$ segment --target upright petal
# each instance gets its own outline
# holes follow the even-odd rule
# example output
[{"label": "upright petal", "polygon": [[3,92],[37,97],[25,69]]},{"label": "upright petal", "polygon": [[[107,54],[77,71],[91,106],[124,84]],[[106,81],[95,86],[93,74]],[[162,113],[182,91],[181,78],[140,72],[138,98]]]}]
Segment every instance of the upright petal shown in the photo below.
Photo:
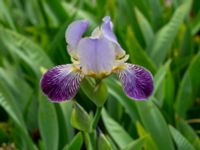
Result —
[{"label": "upright petal", "polygon": [[153,88],[153,78],[151,73],[146,69],[138,65],[129,64],[125,64],[126,68],[117,72],[120,80],[123,86],[125,93],[131,98],[137,99],[138,100],[142,100],[146,99],[152,94]]},{"label": "upright petal", "polygon": [[81,80],[83,79],[83,75],[79,72],[74,70],[73,68],[74,66],[68,64],[66,65],[60,65],[53,68],[47,71],[43,76],[40,82],[42,90],[43,90],[44,94],[48,96],[51,101],[58,102],[65,100],[68,100],[74,97],[76,94],[79,88]]},{"label": "upright petal", "polygon": [[113,29],[113,24],[110,20],[110,18],[111,17],[107,16],[103,18],[103,24],[101,26],[101,30],[104,37],[111,41],[115,44],[115,49],[117,57],[119,57],[119,58],[123,56],[124,54],[125,56],[125,51],[123,50],[118,42],[116,37],[114,33],[113,32],[112,27]]},{"label": "upright petal", "polygon": [[70,52],[76,49],[77,45],[81,38],[83,34],[86,30],[88,28],[89,22],[86,20],[77,20],[79,21],[75,21],[70,24],[67,29],[65,33],[65,37],[66,41],[69,45],[68,48],[69,52]]},{"label": "upright petal", "polygon": [[85,75],[97,75],[110,74],[115,60],[115,54],[113,45],[111,42],[104,38],[99,38],[95,39],[91,38],[83,38],[79,43],[77,52],[80,60],[80,64]]},{"label": "upright petal", "polygon": [[101,29],[105,37],[109,39],[111,41],[115,43],[117,43],[117,39],[115,35],[112,30],[113,26],[112,21],[111,23],[110,18],[111,17],[107,16],[103,18],[103,23],[101,27]]}]

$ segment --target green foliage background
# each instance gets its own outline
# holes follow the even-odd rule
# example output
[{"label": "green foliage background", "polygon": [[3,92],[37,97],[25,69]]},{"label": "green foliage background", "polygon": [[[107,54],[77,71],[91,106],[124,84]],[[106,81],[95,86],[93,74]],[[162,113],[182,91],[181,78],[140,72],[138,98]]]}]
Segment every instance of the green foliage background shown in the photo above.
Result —
[{"label": "green foliage background", "polygon": [[[199,137],[200,125],[200,34],[200,1],[195,0],[85,0],[0,0],[0,122],[0,142],[1,147],[14,147],[21,150],[77,150],[82,149],[93,150],[97,149],[102,150],[138,150],[142,149],[149,150],[191,150],[200,149],[200,141]],[[149,69],[154,74],[155,89],[153,94],[148,101],[134,101],[126,97],[118,81],[112,76],[104,80],[107,88],[103,86],[104,92],[108,89],[108,98],[101,113],[101,117],[98,124],[97,130],[91,133],[84,131],[80,131],[72,127],[71,123],[71,113],[76,117],[77,113],[72,113],[72,110],[83,108],[78,111],[84,111],[86,120],[93,118],[96,108],[91,99],[91,89],[84,83],[73,101],[56,104],[49,102],[47,98],[43,95],[39,86],[39,82],[42,74],[45,70],[56,65],[70,63],[70,59],[66,49],[66,43],[64,37],[65,30],[69,24],[73,20],[82,18],[90,20],[91,25],[87,35],[96,26],[100,24],[102,18],[106,15],[110,15],[114,24],[114,30],[120,43],[130,56],[129,62],[141,65]],[[75,127],[81,130],[83,126],[80,120],[75,120]],[[87,128],[88,121],[83,125]]]}]

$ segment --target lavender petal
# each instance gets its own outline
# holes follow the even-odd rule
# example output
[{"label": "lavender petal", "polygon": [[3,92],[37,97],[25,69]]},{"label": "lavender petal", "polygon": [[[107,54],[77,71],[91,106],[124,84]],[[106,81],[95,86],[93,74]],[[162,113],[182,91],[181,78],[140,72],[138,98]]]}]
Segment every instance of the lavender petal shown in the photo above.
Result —
[{"label": "lavender petal", "polygon": [[115,49],[117,57],[123,57],[121,56],[125,55],[125,51],[123,50],[118,42],[116,37],[114,33],[113,32],[113,24],[110,20],[110,18],[111,17],[107,16],[103,18],[103,22],[101,26],[101,30],[104,37],[111,41],[115,44]]},{"label": "lavender petal", "polygon": [[104,38],[96,38],[98,39],[90,38],[83,38],[79,43],[77,51],[78,55],[80,59],[80,64],[85,75],[86,74],[93,74],[91,73],[97,74],[106,73],[110,73],[114,64],[115,60],[115,54],[113,45],[111,42]]},{"label": "lavender petal", "polygon": [[76,49],[77,45],[81,38],[84,32],[85,32],[89,25],[89,22],[86,20],[77,20],[79,21],[75,21],[70,24],[67,29],[65,33],[65,37],[66,41],[68,44],[68,51],[70,52]]},{"label": "lavender petal", "polygon": [[46,72],[41,79],[40,84],[43,91],[45,95],[47,95],[51,101],[56,102],[58,102],[71,99],[72,98],[75,96],[79,88],[81,80],[83,79],[83,74],[82,76],[79,72],[73,71],[73,66],[68,64],[66,65],[61,65],[54,67]]},{"label": "lavender petal", "polygon": [[153,78],[151,73],[146,69],[138,65],[130,64],[124,64],[126,65],[126,69],[125,69],[118,71],[118,75],[121,82],[126,95],[137,100],[144,100],[146,99],[152,94],[154,86],[153,83]]}]

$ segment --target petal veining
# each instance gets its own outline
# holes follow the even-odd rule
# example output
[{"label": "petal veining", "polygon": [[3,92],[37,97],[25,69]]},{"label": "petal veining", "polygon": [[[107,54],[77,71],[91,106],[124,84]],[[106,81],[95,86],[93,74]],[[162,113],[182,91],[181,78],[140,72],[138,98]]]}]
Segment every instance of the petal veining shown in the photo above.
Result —
[{"label": "petal veining", "polygon": [[138,65],[129,64],[125,64],[126,66],[126,68],[119,71],[117,73],[121,82],[123,86],[123,88],[126,94],[131,98],[137,99],[138,100],[142,100],[146,99],[152,94],[153,88],[153,78],[151,73],[146,69]]},{"label": "petal veining", "polygon": [[44,94],[48,96],[51,101],[58,102],[65,100],[68,100],[74,97],[76,94],[79,88],[81,80],[83,79],[83,75],[79,72],[74,70],[72,65],[66,64],[68,65],[61,65],[54,67],[46,72],[43,76],[40,82],[42,90],[43,90]]},{"label": "petal veining", "polygon": [[79,21],[75,21],[70,24],[67,29],[65,33],[65,37],[66,41],[68,44],[68,49],[69,53],[76,49],[78,43],[82,37],[83,33],[85,32],[89,25],[89,22],[86,20],[77,20]]},{"label": "petal veining", "polygon": [[96,38],[98,39],[90,38],[85,38],[81,40],[78,46],[78,51],[77,51],[82,69],[85,74],[88,75],[96,74],[97,75],[103,74],[107,74],[111,73],[113,65],[114,65],[115,58],[115,54],[113,45],[111,42],[104,38]]}]

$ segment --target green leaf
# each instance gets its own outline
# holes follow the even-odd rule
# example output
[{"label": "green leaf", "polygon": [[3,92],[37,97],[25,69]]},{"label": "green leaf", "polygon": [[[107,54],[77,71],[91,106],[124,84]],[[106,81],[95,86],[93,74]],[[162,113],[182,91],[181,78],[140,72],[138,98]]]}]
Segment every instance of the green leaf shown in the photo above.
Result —
[{"label": "green leaf", "polygon": [[157,66],[161,65],[162,63],[165,59],[177,34],[179,27],[188,13],[190,9],[191,5],[191,0],[187,0],[189,1],[185,1],[175,12],[169,23],[164,26],[158,33],[156,36],[151,48],[151,56]]},{"label": "green leaf", "polygon": [[[26,81],[21,78],[20,75],[16,74],[16,72],[20,72],[19,71],[16,65],[12,65],[5,61],[4,64],[4,68],[0,68],[0,79],[2,82],[2,84],[6,85],[10,90],[10,91],[14,96],[18,97],[18,100],[20,100],[20,104],[18,103],[16,103],[17,105],[20,109],[20,111],[24,113],[26,109],[27,105],[29,102],[31,95],[32,97],[33,92],[32,88],[28,85]],[[21,94],[21,89],[23,89],[24,94]]]},{"label": "green leaf", "polygon": [[175,91],[175,83],[174,78],[172,74],[170,69],[168,69],[164,82],[164,103],[163,108],[166,113],[166,116],[167,114],[169,120],[172,122],[174,122],[174,110],[173,106],[174,107]]},{"label": "green leaf", "polygon": [[57,149],[60,149],[64,147],[66,145],[67,141],[71,141],[68,138],[69,132],[68,134],[67,127],[67,122],[70,122],[68,121],[70,120],[65,120],[66,116],[68,119],[71,117],[67,117],[68,116],[64,114],[61,108],[61,104],[63,103],[57,103],[55,104],[54,104],[57,115],[58,124],[59,134],[59,139],[58,137],[59,141],[59,148]]},{"label": "green leaf", "polygon": [[155,81],[154,84],[154,93],[156,93],[158,89],[159,89],[161,84],[165,78],[165,76],[169,67],[170,67],[171,60],[168,60],[163,66],[159,68],[159,69],[155,75],[154,80]]},{"label": "green leaf", "polygon": [[150,70],[153,74],[155,73],[156,69],[154,62],[151,59],[139,44],[136,38],[134,33],[132,32],[131,28],[127,28],[128,32],[126,39],[126,44],[128,48],[127,50],[129,55],[130,55],[130,61],[133,63],[135,63],[143,66]]},{"label": "green leaf", "polygon": [[98,150],[112,150],[112,147],[108,140],[104,135],[105,134],[101,133],[100,134],[98,138],[98,142],[97,140],[98,144],[97,143]]},{"label": "green leaf", "polygon": [[177,148],[177,150],[195,150],[194,148],[188,140],[177,130],[173,127],[174,126],[169,125],[169,128],[172,136],[176,144]]},{"label": "green leaf", "polygon": [[154,38],[154,33],[152,28],[149,22],[148,21],[138,8],[135,8],[135,10],[137,21],[142,32],[146,45],[146,47],[149,47],[151,45],[152,41]]},{"label": "green leaf", "polygon": [[154,29],[158,29],[162,24],[162,16],[164,12],[163,11],[163,7],[165,6],[161,5],[161,1],[159,0],[148,0],[149,4],[149,9],[151,10],[150,12],[152,20],[154,27]]},{"label": "green leaf", "polygon": [[191,30],[192,34],[193,35],[197,34],[200,29],[200,11],[199,11],[195,18],[193,18],[195,19],[190,22],[191,26],[191,27],[192,32]]},{"label": "green leaf", "polygon": [[177,127],[182,134],[184,136],[185,136],[186,139],[192,144],[195,149],[200,149],[200,141],[199,137],[195,132],[190,125],[187,124],[187,122],[181,119],[180,119],[178,120],[177,121]]},{"label": "green leaf", "polygon": [[73,127],[82,131],[89,132],[90,132],[91,126],[91,118],[81,105],[77,104],[79,103],[74,102],[74,106],[72,112],[71,119],[71,123]]},{"label": "green leaf", "polygon": [[127,145],[127,147],[123,149],[126,150],[142,150],[145,142],[145,138],[140,138],[136,140]]},{"label": "green leaf", "polygon": [[[169,131],[167,124],[163,116],[156,106],[150,100],[148,101],[141,101],[137,103],[136,104],[142,123],[147,131],[148,132],[149,132],[156,144],[158,148],[158,149],[167,150],[173,150],[174,148],[174,147]],[[162,146],[165,145],[164,147]]]},{"label": "green leaf", "polygon": [[94,80],[87,79],[87,78],[83,80],[81,84],[81,88],[84,92],[90,99],[90,100],[96,104],[96,106],[100,107],[104,105],[105,101],[106,101],[108,96],[108,92],[106,84],[101,79],[101,81],[97,83],[97,81],[95,82],[92,81]]},{"label": "green leaf", "polygon": [[44,141],[45,149],[48,150],[56,150],[58,149],[59,137],[58,120],[55,108],[52,102],[48,101],[42,94],[41,97],[39,101],[39,112],[38,116],[39,122],[39,129],[41,133],[41,136]]},{"label": "green leaf", "polygon": [[[27,16],[27,17],[31,23],[35,25],[35,26],[39,26],[44,25],[44,19],[43,21],[42,11],[39,6],[38,1],[31,0],[28,2],[24,2],[25,12]],[[34,11],[37,10],[39,11]]]},{"label": "green leaf", "polygon": [[136,124],[137,131],[140,138],[141,139],[145,139],[145,143],[143,143],[144,145],[144,149],[147,150],[158,150],[158,148],[155,143],[151,136],[150,135],[142,126],[138,121]]},{"label": "green leaf", "polygon": [[81,150],[81,149],[83,142],[83,137],[81,132],[78,132],[74,137],[71,142],[64,147],[63,150]]},{"label": "green leaf", "polygon": [[192,105],[194,102],[196,96],[198,96],[200,84],[199,76],[198,74],[200,71],[200,53],[198,53],[192,60],[192,61],[185,74],[181,82],[180,86],[178,90],[178,93],[175,105],[175,109],[178,116],[185,117],[188,110]]},{"label": "green leaf", "polygon": [[14,121],[17,125],[23,128],[25,128],[25,123],[23,119],[22,113],[19,108],[13,94],[10,92],[9,87],[6,83],[2,81],[4,80],[0,80],[0,96],[1,94],[0,104],[10,116]]},{"label": "green leaf", "polygon": [[135,104],[135,102],[131,99],[126,96],[118,80],[112,78],[108,78],[107,80],[106,78],[106,83],[108,84],[109,88],[108,87],[109,94],[111,94],[125,109],[126,107],[125,111],[130,117],[133,122],[136,122],[139,118],[137,110]]},{"label": "green leaf", "polygon": [[9,9],[7,4],[6,6],[5,0],[1,0],[0,3],[0,21],[1,19],[4,23],[10,25],[8,26],[14,30],[16,30],[15,24],[13,18],[12,19]]},{"label": "green leaf", "polygon": [[13,120],[16,125],[13,130],[16,134],[13,134],[17,136],[13,137],[14,138],[17,140],[16,143],[19,148],[24,149],[36,150],[36,148],[29,135],[27,130],[26,129],[25,124],[21,115],[21,114],[16,106],[15,101],[14,103],[12,95],[8,92],[4,91],[5,86],[3,87],[2,88],[0,83],[1,90],[0,91],[0,104],[5,110]]},{"label": "green leaf", "polygon": [[9,52],[10,54],[23,60],[35,74],[36,75],[40,77],[41,76],[40,69],[41,67],[47,68],[51,67],[53,65],[49,58],[39,46],[30,40],[26,37],[15,32],[7,29],[0,26],[0,34],[6,36],[0,36],[0,43],[2,42],[3,44]]},{"label": "green leaf", "polygon": [[64,122],[67,129],[67,141],[64,142],[70,142],[73,138],[74,134],[75,136],[74,131],[75,129],[73,128],[69,120],[69,119],[71,116],[72,111],[73,103],[72,101],[67,101],[69,102],[61,103],[60,102],[60,106],[62,110],[64,118],[63,122]]},{"label": "green leaf", "polygon": [[56,17],[59,21],[60,22],[64,22],[67,18],[68,16],[63,6],[62,7],[62,3],[58,0],[50,1],[52,0],[46,0],[45,3],[46,4],[47,4],[53,13],[54,13]]},{"label": "green leaf", "polygon": [[108,115],[105,109],[103,109],[102,112],[102,118],[105,126],[108,132],[111,136],[113,139],[121,149],[125,148],[127,145],[128,144],[132,141],[133,141],[133,140],[130,135],[126,132],[124,128],[121,126]]},{"label": "green leaf", "polygon": [[94,148],[96,147],[95,143],[96,145],[95,136],[96,138],[95,132],[90,133],[90,134],[86,132],[83,132],[84,134],[85,145],[87,150],[94,150]]},{"label": "green leaf", "polygon": [[90,13],[89,14],[86,10],[82,9],[79,9],[76,7],[71,3],[67,2],[63,2],[62,5],[68,15],[69,14],[71,16],[75,14],[76,14],[77,18],[88,18],[86,19],[90,20],[91,25],[93,26],[97,23],[95,23],[95,18],[94,14]]}]

